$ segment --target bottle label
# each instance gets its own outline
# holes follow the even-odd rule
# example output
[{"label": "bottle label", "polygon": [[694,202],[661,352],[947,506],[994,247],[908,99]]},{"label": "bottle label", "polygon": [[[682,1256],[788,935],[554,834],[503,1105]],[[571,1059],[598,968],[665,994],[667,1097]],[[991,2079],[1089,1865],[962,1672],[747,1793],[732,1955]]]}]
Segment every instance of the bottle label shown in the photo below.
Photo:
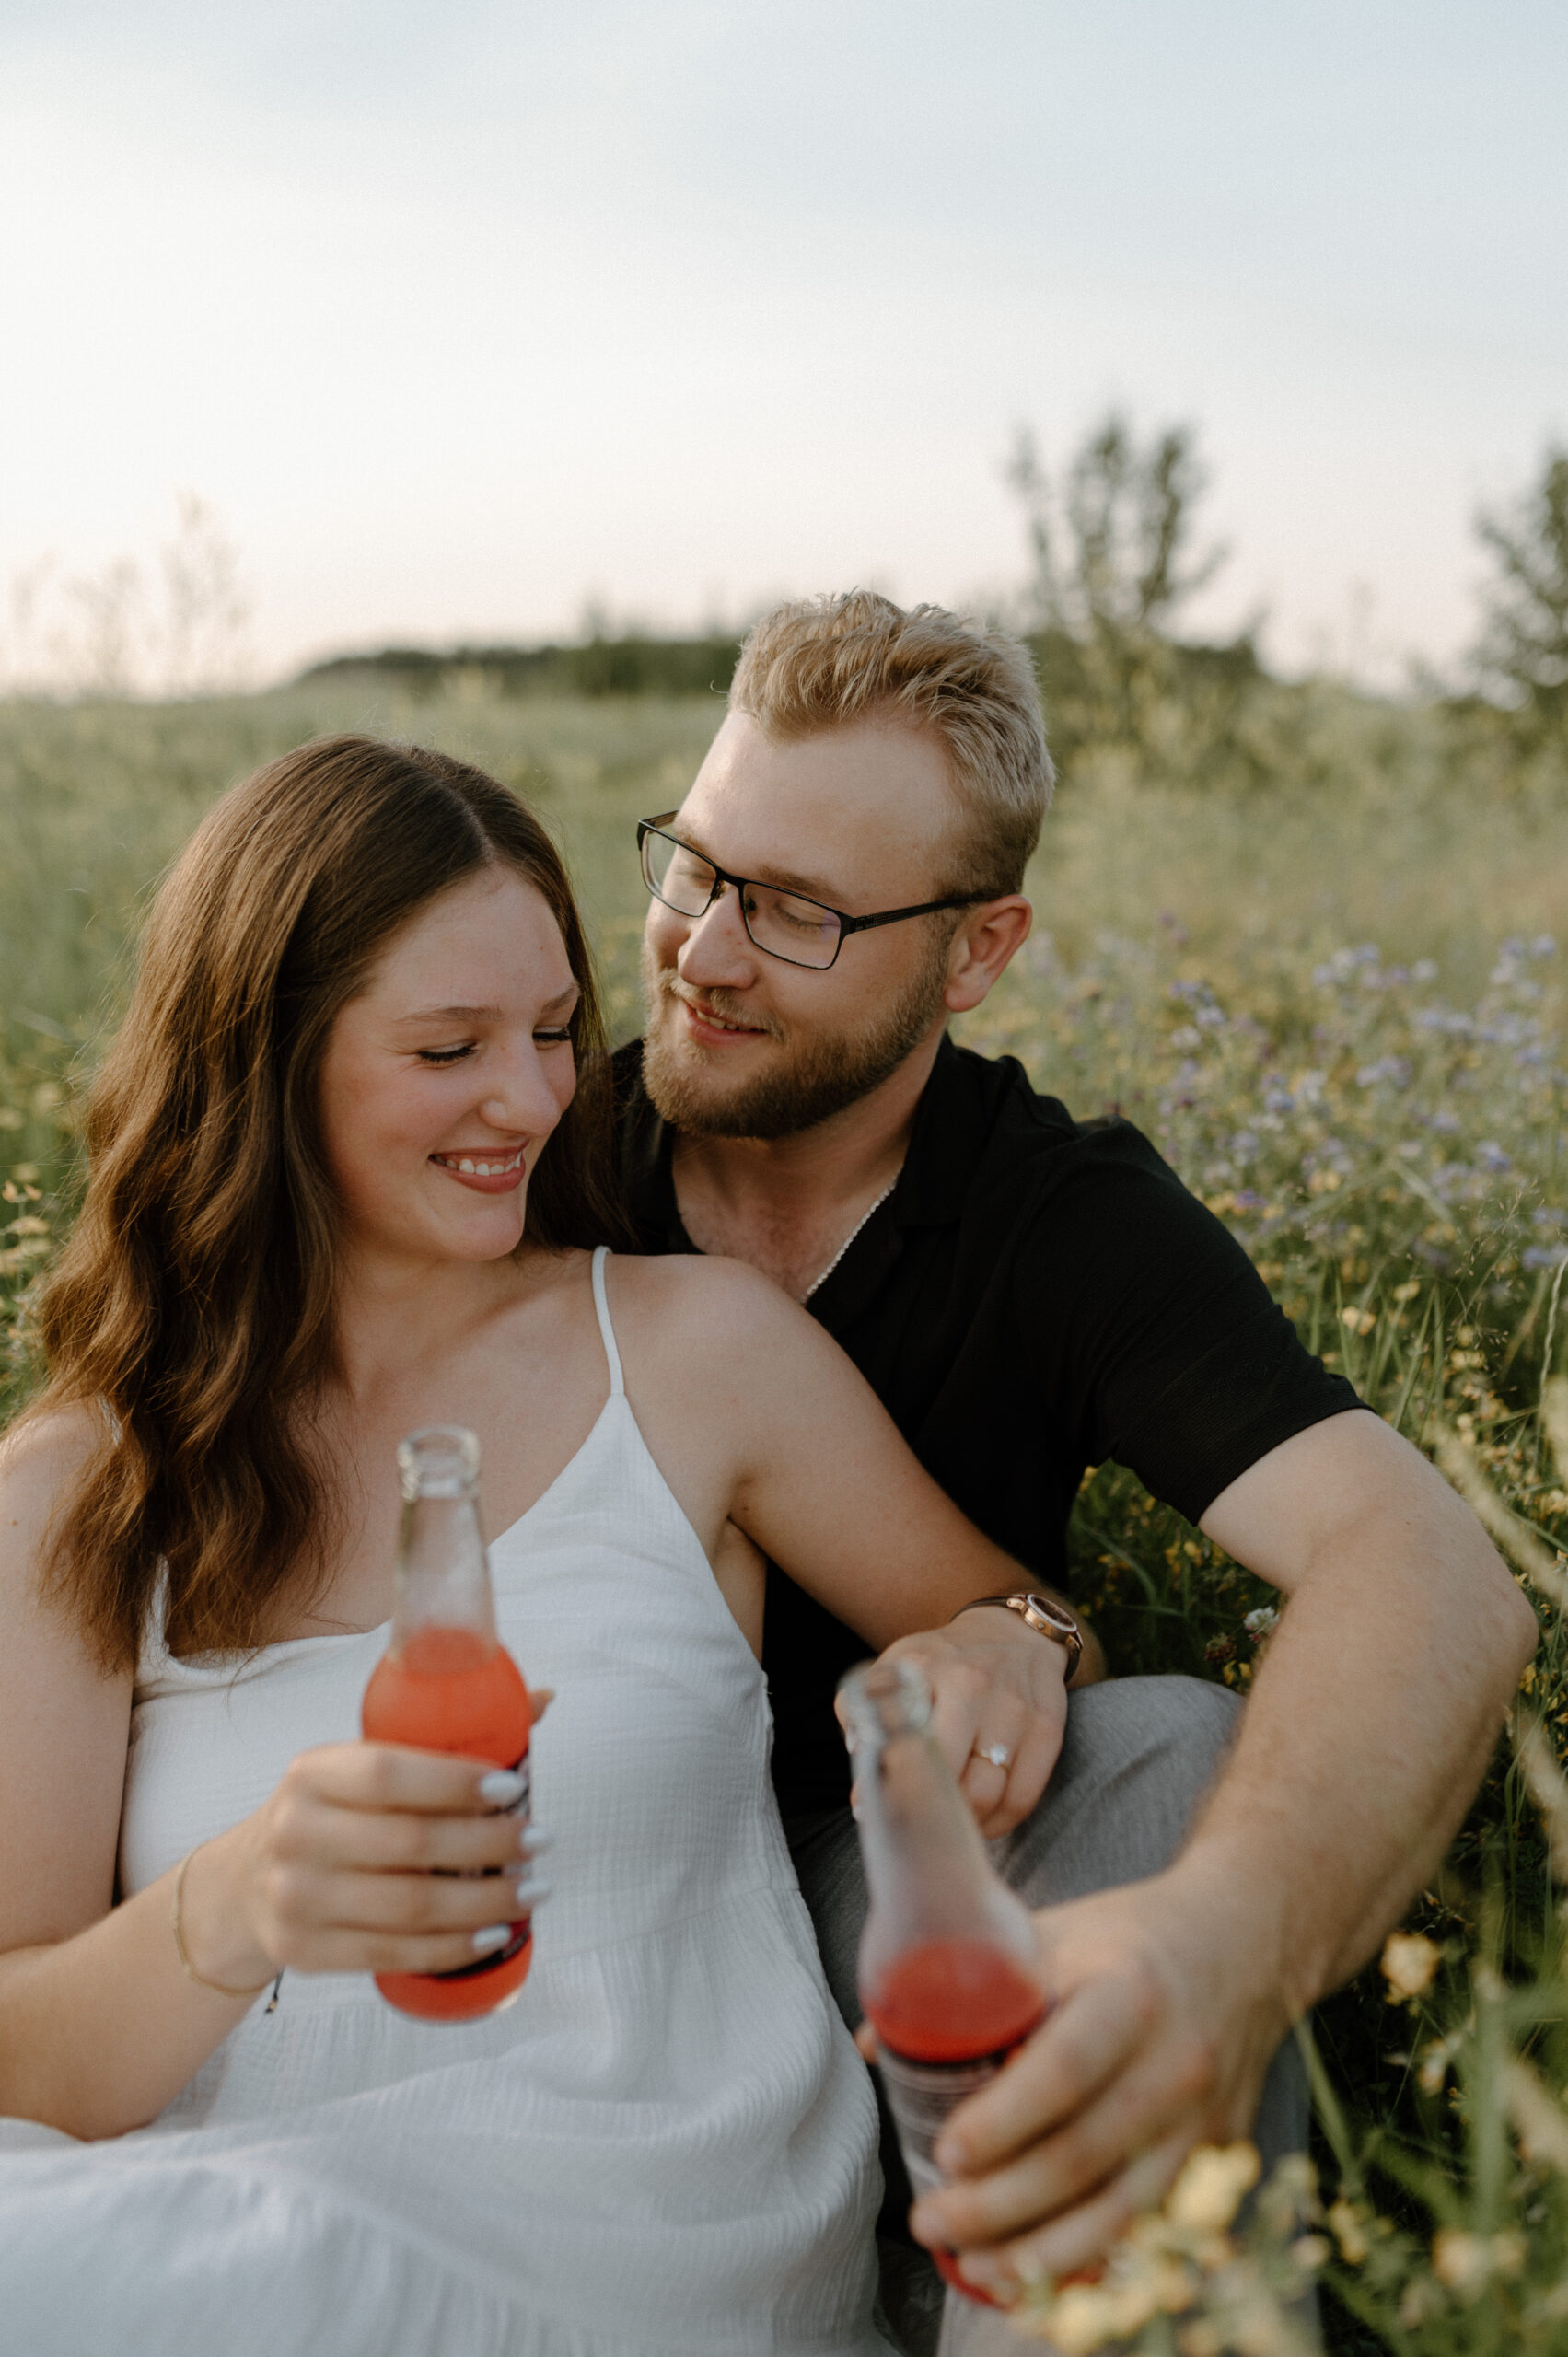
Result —
[{"label": "bottle label", "polygon": [[[512,1925],[512,1935],[504,1947],[464,1966],[427,1977],[444,1983],[471,1982],[517,1959],[531,1940],[531,1918]],[[531,1795],[531,1771],[528,1752],[525,1751],[511,1766],[511,1771],[520,1777],[523,1788],[517,1801],[497,1813],[522,1821],[528,1817]],[[481,1870],[485,1877],[499,1876],[501,1869]]]},{"label": "bottle label", "polygon": [[1019,2040],[988,2055],[952,2061],[921,2061],[880,2045],[877,2061],[880,2075],[898,2131],[900,2144],[913,2192],[919,2197],[946,2182],[933,2156],[933,2146],[950,2114],[961,2103],[989,2084],[1023,2041]]}]

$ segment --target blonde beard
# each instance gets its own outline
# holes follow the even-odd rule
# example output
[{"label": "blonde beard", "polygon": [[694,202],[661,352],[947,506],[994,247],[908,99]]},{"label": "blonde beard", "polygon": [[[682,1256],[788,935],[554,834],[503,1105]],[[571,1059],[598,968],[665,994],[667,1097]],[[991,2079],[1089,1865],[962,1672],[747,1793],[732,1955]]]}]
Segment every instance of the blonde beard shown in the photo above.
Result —
[{"label": "blonde beard", "polygon": [[[678,1004],[669,969],[655,967],[645,944],[643,971],[646,1019],[642,1064],[643,1084],[656,1111],[678,1131],[691,1136],[769,1139],[798,1134],[821,1123],[878,1087],[928,1036],[944,1002],[947,943],[941,939],[922,969],[875,1021],[851,1033],[812,1033],[790,1049],[787,1034],[771,1031],[784,1051],[772,1070],[726,1087],[708,1072],[703,1050],[670,1044],[667,1012]],[[716,1016],[726,1017],[728,993],[715,990],[703,995]]]}]

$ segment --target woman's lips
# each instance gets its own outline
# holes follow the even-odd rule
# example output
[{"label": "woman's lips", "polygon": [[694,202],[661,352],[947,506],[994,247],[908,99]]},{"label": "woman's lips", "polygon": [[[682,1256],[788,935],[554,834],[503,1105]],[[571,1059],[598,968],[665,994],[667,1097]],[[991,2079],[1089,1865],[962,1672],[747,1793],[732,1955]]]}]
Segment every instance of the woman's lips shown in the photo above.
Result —
[{"label": "woman's lips", "polygon": [[480,1152],[431,1155],[430,1161],[461,1185],[480,1193],[497,1195],[516,1190],[526,1177],[526,1147],[518,1147],[505,1155]]}]

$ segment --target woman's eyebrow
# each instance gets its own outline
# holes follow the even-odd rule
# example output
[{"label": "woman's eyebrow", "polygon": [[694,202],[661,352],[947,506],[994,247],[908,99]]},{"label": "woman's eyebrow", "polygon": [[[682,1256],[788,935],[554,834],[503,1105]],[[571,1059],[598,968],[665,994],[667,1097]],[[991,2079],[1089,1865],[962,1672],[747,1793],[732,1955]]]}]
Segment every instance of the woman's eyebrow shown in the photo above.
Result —
[{"label": "woman's eyebrow", "polygon": [[408,1024],[447,1019],[468,1020],[500,1019],[501,1009],[493,1005],[447,1004],[439,1006],[434,1005],[412,1010],[395,1020]]},{"label": "woman's eyebrow", "polygon": [[[404,1024],[425,1023],[443,1020],[464,1021],[500,1021],[503,1012],[498,1006],[451,1004],[438,1006],[434,1005],[412,1010],[395,1020]],[[580,994],[578,986],[574,982],[541,1004],[540,1012],[548,1014],[575,1004]]]}]

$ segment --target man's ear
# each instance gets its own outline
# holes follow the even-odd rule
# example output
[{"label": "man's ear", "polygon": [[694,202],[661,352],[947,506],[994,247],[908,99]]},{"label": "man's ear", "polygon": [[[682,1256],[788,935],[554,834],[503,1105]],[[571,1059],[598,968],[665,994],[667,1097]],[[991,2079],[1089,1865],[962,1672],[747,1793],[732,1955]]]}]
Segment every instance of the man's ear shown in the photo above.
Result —
[{"label": "man's ear", "polygon": [[980,1005],[1032,929],[1033,906],[1022,894],[1014,894],[982,903],[964,919],[950,946],[947,981],[943,1001],[951,1013],[963,1013]]}]

